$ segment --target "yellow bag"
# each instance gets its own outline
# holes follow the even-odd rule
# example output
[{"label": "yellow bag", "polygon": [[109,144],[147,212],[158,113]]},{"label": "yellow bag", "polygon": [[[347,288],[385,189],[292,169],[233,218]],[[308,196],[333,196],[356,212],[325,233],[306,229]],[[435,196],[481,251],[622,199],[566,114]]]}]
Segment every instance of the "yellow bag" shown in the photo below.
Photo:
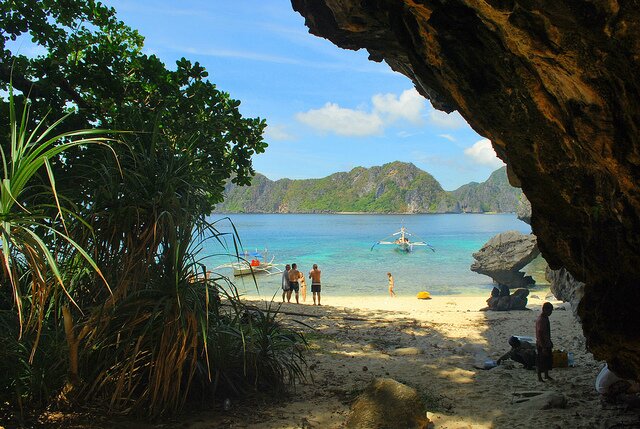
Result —
[{"label": "yellow bag", "polygon": [[425,291],[422,291],[418,293],[416,297],[418,298],[416,299],[423,299],[421,300],[431,299],[430,293]]},{"label": "yellow bag", "polygon": [[568,367],[568,354],[566,351],[560,350],[553,350],[552,353],[552,367],[555,368],[564,368]]}]

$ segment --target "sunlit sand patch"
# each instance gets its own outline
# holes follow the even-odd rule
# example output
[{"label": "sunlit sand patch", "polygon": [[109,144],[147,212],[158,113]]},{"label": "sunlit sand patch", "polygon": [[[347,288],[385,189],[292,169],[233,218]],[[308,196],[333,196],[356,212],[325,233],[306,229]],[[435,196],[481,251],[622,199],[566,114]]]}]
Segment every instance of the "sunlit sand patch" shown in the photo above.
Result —
[{"label": "sunlit sand patch", "polygon": [[389,360],[390,356],[386,353],[380,352],[357,351],[357,350],[352,351],[340,350],[334,350],[328,353],[332,354],[330,355],[339,356],[350,357],[367,358]]},{"label": "sunlit sand patch", "polygon": [[459,368],[454,368],[452,369],[446,369],[438,371],[438,375],[442,376],[455,383],[464,384],[474,383],[476,374],[475,372]]}]

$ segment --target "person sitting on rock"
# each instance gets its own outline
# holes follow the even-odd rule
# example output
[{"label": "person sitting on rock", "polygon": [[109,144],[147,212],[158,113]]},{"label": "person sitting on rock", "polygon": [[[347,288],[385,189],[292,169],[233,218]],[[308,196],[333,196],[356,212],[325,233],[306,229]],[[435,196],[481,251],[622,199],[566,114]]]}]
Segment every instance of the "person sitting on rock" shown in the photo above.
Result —
[{"label": "person sitting on rock", "polygon": [[503,361],[507,359],[511,359],[524,365],[524,369],[532,369],[535,367],[536,359],[536,351],[534,346],[525,341],[520,341],[517,337],[513,336],[508,341],[512,349],[499,358],[496,362],[498,365]]}]

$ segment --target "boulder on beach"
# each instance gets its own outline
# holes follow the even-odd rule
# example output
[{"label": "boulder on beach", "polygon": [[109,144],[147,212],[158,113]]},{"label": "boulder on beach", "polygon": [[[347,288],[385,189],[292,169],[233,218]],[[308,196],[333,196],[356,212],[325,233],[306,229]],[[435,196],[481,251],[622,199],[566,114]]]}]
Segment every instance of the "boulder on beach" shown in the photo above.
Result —
[{"label": "boulder on beach", "polygon": [[537,244],[536,236],[532,234],[523,234],[517,231],[509,231],[499,234],[490,239],[479,251],[473,254],[475,261],[471,266],[472,271],[491,277],[495,283],[513,288],[527,287],[535,283],[531,276],[526,276],[520,270],[537,257],[540,253]]},{"label": "boulder on beach", "polygon": [[358,396],[352,407],[345,427],[349,429],[376,428],[393,428],[424,429],[428,428],[430,422],[426,415],[426,408],[416,389],[409,387],[390,378],[375,378],[366,388],[363,393]]},{"label": "boulder on beach", "polygon": [[493,311],[526,310],[526,306],[528,302],[529,289],[523,288],[516,289],[512,294],[508,295],[500,294],[499,289],[494,287],[491,296],[487,301],[487,307],[482,309],[482,311],[492,310]]}]

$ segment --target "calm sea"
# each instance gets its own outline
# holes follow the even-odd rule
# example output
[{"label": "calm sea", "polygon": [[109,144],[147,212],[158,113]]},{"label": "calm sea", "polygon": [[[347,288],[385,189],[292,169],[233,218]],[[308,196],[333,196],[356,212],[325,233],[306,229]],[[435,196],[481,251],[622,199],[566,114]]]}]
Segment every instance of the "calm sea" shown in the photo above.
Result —
[{"label": "calm sea", "polygon": [[[239,234],[243,249],[250,251],[268,251],[275,259],[276,263],[297,263],[300,271],[307,274],[315,262],[322,271],[323,294],[342,295],[387,294],[387,271],[394,275],[397,295],[414,295],[423,289],[435,295],[463,294],[467,295],[488,294],[493,286],[490,278],[470,271],[473,260],[472,254],[478,250],[494,235],[509,230],[531,233],[530,226],[517,219],[514,214],[481,215],[477,214],[396,215],[237,214],[229,215],[230,221],[221,219],[227,215],[214,215],[208,219],[212,221],[219,220],[216,224],[220,231],[229,233],[233,231],[232,222]],[[399,230],[403,224],[414,235],[413,240],[421,239],[432,245],[436,251],[421,247],[408,254],[396,251],[393,246],[377,246],[371,250],[373,244]],[[234,260],[233,256],[220,256],[227,252],[216,240],[210,240],[203,245],[202,256],[215,255],[204,260],[209,269]],[[257,276],[259,293],[266,297],[280,291],[281,274]],[[252,278],[235,278],[235,283],[242,293],[254,295],[258,292]],[[231,252],[235,253],[230,235],[223,238]],[[231,277],[231,269],[221,268],[219,272]]]}]

